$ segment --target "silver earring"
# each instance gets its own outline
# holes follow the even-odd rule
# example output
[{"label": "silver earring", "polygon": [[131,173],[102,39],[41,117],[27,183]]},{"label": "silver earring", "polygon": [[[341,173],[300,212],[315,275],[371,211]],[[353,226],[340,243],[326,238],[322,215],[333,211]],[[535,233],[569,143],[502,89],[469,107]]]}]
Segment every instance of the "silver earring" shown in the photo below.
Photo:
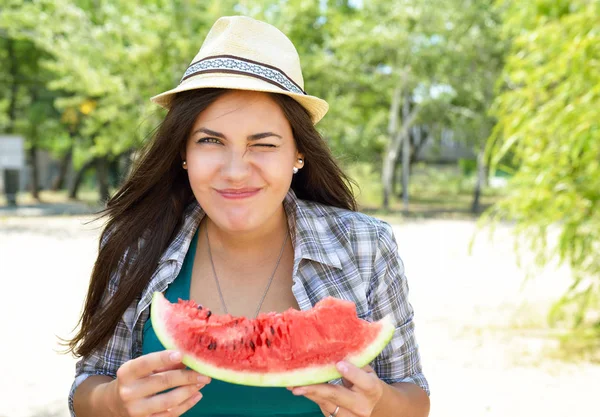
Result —
[{"label": "silver earring", "polygon": [[185,170],[187,167],[187,162],[185,161],[182,162],[182,166]]},{"label": "silver earring", "polygon": [[302,158],[298,158],[298,162],[301,164],[303,164],[303,159]]},{"label": "silver earring", "polygon": [[297,174],[299,170],[297,167],[293,167],[293,174]]}]

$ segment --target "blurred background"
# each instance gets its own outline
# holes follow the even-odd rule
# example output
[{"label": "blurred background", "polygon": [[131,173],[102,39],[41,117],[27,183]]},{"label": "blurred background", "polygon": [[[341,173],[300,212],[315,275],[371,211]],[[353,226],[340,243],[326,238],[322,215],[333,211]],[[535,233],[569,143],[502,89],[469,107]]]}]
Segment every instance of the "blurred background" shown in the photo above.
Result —
[{"label": "blurred background", "polygon": [[600,373],[600,0],[267,0],[245,1],[223,0],[1,0],[0,9],[0,274],[4,295],[0,308],[2,342],[0,368],[0,417],[67,416],[67,394],[73,378],[75,358],[61,354],[57,337],[68,337],[77,323],[96,253],[102,222],[90,222],[127,175],[141,145],[149,139],[166,112],[149,102],[149,97],[176,86],[214,21],[220,16],[243,14],[273,23],[291,38],[300,53],[307,93],[327,99],[331,111],[317,126],[346,171],[352,176],[362,211],[392,223],[409,280],[424,368],[431,384],[432,417],[477,416],[600,416],[596,398]]}]

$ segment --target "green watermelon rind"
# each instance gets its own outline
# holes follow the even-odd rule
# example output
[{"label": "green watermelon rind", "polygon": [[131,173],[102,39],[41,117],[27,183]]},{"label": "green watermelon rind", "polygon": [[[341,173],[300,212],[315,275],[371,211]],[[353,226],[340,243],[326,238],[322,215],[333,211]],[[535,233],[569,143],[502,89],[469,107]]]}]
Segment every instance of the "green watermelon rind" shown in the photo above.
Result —
[{"label": "green watermelon rind", "polygon": [[[170,304],[161,292],[154,292],[151,310],[151,317],[153,328],[159,340],[167,350],[179,350],[182,354],[182,362],[191,369],[209,377],[234,384],[261,387],[278,387],[299,386],[323,383],[340,378],[341,375],[334,364],[322,366],[305,367],[297,370],[281,372],[254,372],[226,369],[221,368],[196,358],[179,349],[176,343],[169,335],[164,320],[161,320],[162,307]],[[358,367],[362,367],[370,363],[380,354],[390,341],[395,330],[390,314],[377,322],[381,324],[381,328],[377,337],[363,350],[347,356],[345,360]]]}]

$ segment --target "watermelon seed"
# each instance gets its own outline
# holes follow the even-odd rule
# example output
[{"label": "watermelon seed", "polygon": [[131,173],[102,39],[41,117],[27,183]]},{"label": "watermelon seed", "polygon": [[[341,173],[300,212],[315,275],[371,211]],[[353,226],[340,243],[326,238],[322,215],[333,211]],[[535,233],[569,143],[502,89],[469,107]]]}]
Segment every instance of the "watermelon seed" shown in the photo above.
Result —
[{"label": "watermelon seed", "polygon": [[272,342],[268,339],[267,338],[266,343],[267,347],[270,347],[271,343]]},{"label": "watermelon seed", "polygon": [[274,329],[271,325],[270,328],[270,330],[272,335],[276,334],[275,333]]},{"label": "watermelon seed", "polygon": [[214,341],[210,343],[208,347],[209,350],[215,350],[217,345],[216,346],[216,341],[215,343]]},{"label": "watermelon seed", "polygon": [[202,310],[203,308],[204,307],[200,304],[198,304],[197,308],[198,310]]},{"label": "watermelon seed", "polygon": [[255,348],[255,345],[253,341],[250,341],[249,345],[250,345],[251,348],[254,352]]},{"label": "watermelon seed", "polygon": [[212,314],[213,313],[209,310],[206,317],[208,319]]}]

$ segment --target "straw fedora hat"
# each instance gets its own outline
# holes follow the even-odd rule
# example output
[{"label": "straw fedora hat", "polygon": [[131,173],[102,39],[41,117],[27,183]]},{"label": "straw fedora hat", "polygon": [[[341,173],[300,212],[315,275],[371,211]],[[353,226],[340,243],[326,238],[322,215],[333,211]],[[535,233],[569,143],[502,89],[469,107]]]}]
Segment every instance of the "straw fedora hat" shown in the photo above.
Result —
[{"label": "straw fedora hat", "polygon": [[314,125],[325,115],[328,109],[328,103],[320,98],[309,95],[304,91],[304,83],[298,54],[293,44],[280,30],[269,24],[244,16],[230,16],[220,18],[214,23],[197,54],[183,75],[179,85],[175,88],[155,96],[150,100],[168,109],[172,99],[178,92],[204,88],[221,88],[259,91],[283,94],[291,97],[301,104],[310,114]]}]

